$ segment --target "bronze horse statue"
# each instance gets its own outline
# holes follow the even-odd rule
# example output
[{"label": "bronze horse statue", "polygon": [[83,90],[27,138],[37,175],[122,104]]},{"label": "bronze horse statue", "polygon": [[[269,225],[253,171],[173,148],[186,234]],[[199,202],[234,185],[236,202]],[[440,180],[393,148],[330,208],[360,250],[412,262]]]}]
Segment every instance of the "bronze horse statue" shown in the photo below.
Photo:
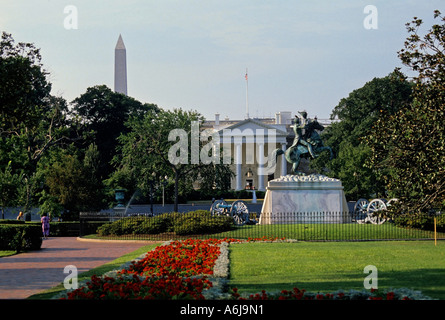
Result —
[{"label": "bronze horse statue", "polygon": [[327,146],[324,146],[320,136],[316,130],[322,131],[325,128],[316,120],[311,121],[305,118],[307,113],[303,112],[293,120],[293,129],[295,133],[295,138],[292,145],[284,151],[281,149],[276,149],[269,155],[268,168],[269,170],[276,165],[276,160],[278,156],[284,154],[286,161],[292,164],[292,173],[299,175],[304,175],[304,173],[299,171],[298,170],[299,165],[302,158],[312,158],[314,159],[320,155],[320,153],[326,150],[330,152],[330,159],[333,159],[333,152],[331,148]]}]

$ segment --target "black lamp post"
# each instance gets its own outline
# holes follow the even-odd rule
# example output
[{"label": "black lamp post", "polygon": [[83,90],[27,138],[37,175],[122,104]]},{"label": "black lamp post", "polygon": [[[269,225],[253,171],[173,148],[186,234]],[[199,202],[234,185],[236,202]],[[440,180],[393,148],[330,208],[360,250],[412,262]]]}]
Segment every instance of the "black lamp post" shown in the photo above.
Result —
[{"label": "black lamp post", "polygon": [[150,207],[151,215],[153,215],[153,185],[156,178],[156,174],[154,171],[151,176],[153,177],[149,180],[150,186],[150,201],[151,209]]},{"label": "black lamp post", "polygon": [[165,187],[167,183],[168,178],[167,174],[164,178],[164,180],[162,182],[162,188],[163,186],[162,193],[163,191],[162,198],[162,205],[164,208],[165,204]]}]

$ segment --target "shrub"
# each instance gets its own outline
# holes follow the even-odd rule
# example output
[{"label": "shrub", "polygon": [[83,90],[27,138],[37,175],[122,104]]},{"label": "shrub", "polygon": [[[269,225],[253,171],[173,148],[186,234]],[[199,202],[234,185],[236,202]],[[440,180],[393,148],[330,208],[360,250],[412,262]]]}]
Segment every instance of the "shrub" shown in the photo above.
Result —
[{"label": "shrub", "polygon": [[[412,228],[431,231],[434,230],[434,217],[425,214],[405,213],[406,214],[397,215],[393,217],[394,223],[398,226],[408,228]],[[445,232],[445,215],[440,215],[436,217],[436,228],[437,232]]]},{"label": "shrub", "polygon": [[25,250],[37,250],[41,248],[42,240],[41,238],[42,234],[42,230],[40,225],[24,224],[0,224],[0,250],[14,250],[18,252]]},{"label": "shrub", "polygon": [[99,231],[97,231],[100,226],[109,224],[109,222],[103,221],[81,221],[79,225],[79,235],[82,236],[88,235],[91,234],[95,234]]},{"label": "shrub", "polygon": [[198,210],[183,214],[174,212],[172,213],[166,213],[153,217],[134,217],[124,218],[112,223],[104,224],[97,229],[97,233],[101,236],[135,234],[156,234],[168,232],[174,232],[178,235],[201,234],[220,232],[226,231],[231,229],[233,225],[232,217],[220,216],[212,217],[209,211],[202,210]]},{"label": "shrub", "polygon": [[220,232],[227,231],[231,229],[233,225],[233,218],[226,216],[212,216],[209,211],[201,210],[186,213],[174,222],[174,230],[177,235],[203,234]]},{"label": "shrub", "polygon": [[168,232],[171,228],[172,218],[169,213],[149,218],[145,217],[130,217],[124,218],[114,222],[105,224],[101,226],[97,229],[97,233],[102,236],[114,235],[135,234],[155,234],[164,232]]},{"label": "shrub", "polygon": [[7,219],[0,219],[0,224],[23,224],[26,222],[22,220]]},{"label": "shrub", "polygon": [[[57,221],[51,221],[50,224],[50,236],[57,237],[66,237],[70,236],[70,237],[79,235],[80,228],[80,224],[77,220],[77,222],[73,221],[65,221],[61,222]],[[33,221],[31,222],[27,222],[27,224],[29,224],[41,226],[41,222],[39,221]]]},{"label": "shrub", "polygon": [[117,222],[108,223],[104,224],[97,228],[97,233],[102,236],[115,235],[120,235],[122,234],[121,230],[122,230],[121,224],[122,226],[122,220],[116,221]]},{"label": "shrub", "polygon": [[156,234],[166,232],[169,230],[170,221],[169,220],[166,216],[156,216],[158,217],[146,218],[142,218],[138,224],[132,229],[132,233],[135,234]]},{"label": "shrub", "polygon": [[51,222],[50,225],[50,235],[53,236],[63,237],[72,236],[78,236],[79,234],[79,222],[71,221],[64,221],[62,222]]}]

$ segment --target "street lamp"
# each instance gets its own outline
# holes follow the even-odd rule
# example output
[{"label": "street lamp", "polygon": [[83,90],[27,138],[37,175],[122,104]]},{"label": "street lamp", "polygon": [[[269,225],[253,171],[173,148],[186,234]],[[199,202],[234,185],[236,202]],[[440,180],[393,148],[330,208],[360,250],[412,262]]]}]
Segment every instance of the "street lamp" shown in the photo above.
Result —
[{"label": "street lamp", "polygon": [[162,205],[164,208],[165,204],[165,194],[164,189],[165,191],[165,186],[167,183],[168,177],[167,175],[164,177],[164,181],[162,183],[162,189],[163,187],[162,192],[163,192],[162,195]]},{"label": "street lamp", "polygon": [[153,184],[155,180],[156,176],[156,173],[154,172],[152,172],[152,177],[149,181],[150,185],[150,201],[151,209],[150,207],[151,215],[153,215]]}]

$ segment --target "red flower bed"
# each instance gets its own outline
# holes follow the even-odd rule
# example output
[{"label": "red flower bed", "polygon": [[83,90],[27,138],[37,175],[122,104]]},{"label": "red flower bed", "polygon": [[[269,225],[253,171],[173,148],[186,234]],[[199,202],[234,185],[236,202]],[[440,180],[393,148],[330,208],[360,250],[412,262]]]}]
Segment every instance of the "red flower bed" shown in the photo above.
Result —
[{"label": "red flower bed", "polygon": [[190,239],[183,241],[176,241],[168,245],[158,247],[152,251],[143,259],[132,264],[129,269],[120,271],[123,274],[151,275],[160,277],[168,275],[189,276],[204,274],[213,274],[213,267],[220,252],[218,245],[221,241],[212,239],[206,240],[197,240]]},{"label": "red flower bed", "polygon": [[[231,288],[231,294],[232,298],[236,300],[350,300],[351,298],[341,292],[334,294],[330,293],[322,294],[320,293],[315,295],[313,294],[307,294],[305,290],[301,290],[297,288],[293,288],[293,290],[283,290],[278,294],[269,294],[264,290],[261,291],[261,293],[252,294],[247,297],[242,297],[238,292],[238,288]],[[397,299],[394,292],[391,291],[386,293],[379,293],[378,290],[371,289],[370,296],[365,299],[370,300],[409,300],[411,299],[405,296]]]},{"label": "red flower bed", "polygon": [[211,282],[204,278],[195,278],[181,277],[174,275],[170,275],[163,277],[148,276],[142,279],[135,274],[130,278],[126,278],[122,276],[100,278],[102,277],[92,276],[91,281],[87,283],[87,286],[74,290],[68,294],[68,299],[90,299],[97,300],[120,299],[204,299],[202,292],[206,288],[211,287]]},{"label": "red flower bed", "polygon": [[213,274],[213,267],[220,252],[218,244],[224,241],[212,239],[206,240],[196,240],[190,239],[183,241],[175,241],[168,245],[160,246],[151,251],[140,261],[133,262],[129,268],[119,271],[116,277],[101,277],[93,276],[87,285],[68,293],[68,299],[176,299],[180,298],[203,299],[202,291],[213,286],[206,276]]}]

